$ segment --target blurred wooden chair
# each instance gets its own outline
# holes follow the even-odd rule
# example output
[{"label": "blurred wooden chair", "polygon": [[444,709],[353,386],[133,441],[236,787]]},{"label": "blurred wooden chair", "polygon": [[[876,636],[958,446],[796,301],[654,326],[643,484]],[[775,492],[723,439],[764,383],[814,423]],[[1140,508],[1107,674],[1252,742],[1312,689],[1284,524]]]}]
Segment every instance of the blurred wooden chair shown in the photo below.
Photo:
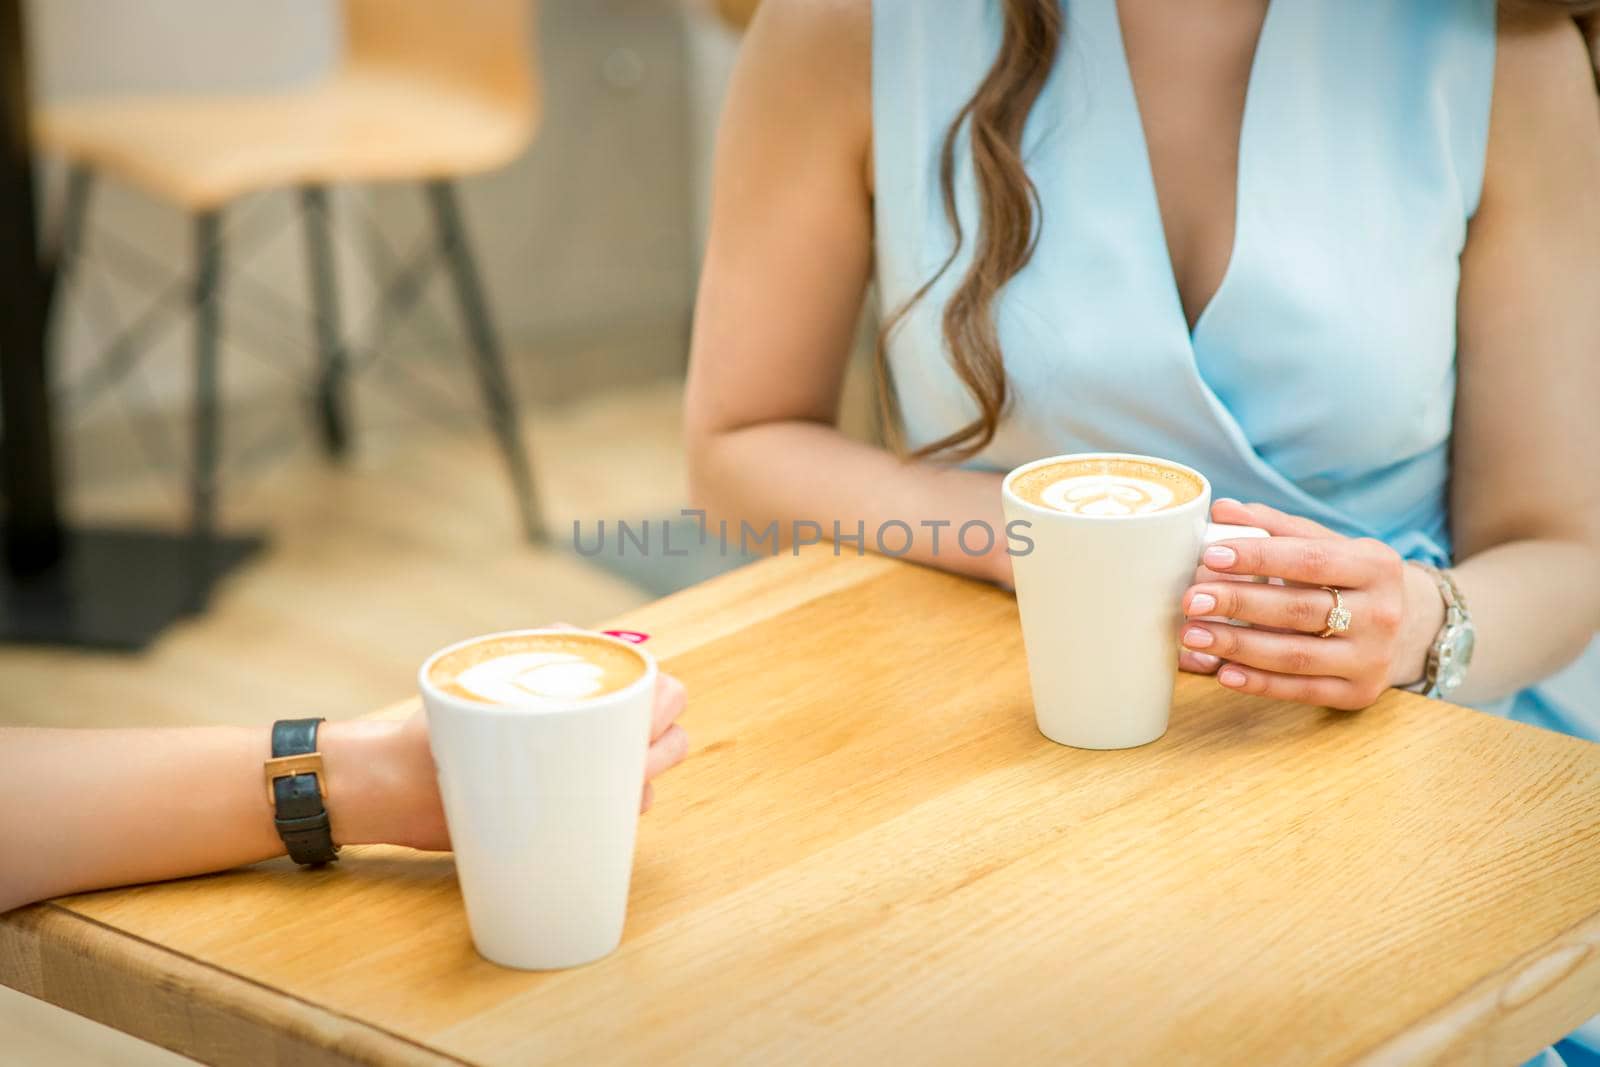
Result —
[{"label": "blurred wooden chair", "polygon": [[119,178],[193,216],[194,411],[190,489],[193,529],[202,548],[212,544],[219,446],[218,355],[224,270],[223,215],[229,204],[248,194],[274,189],[297,189],[307,250],[312,323],[318,355],[315,407],[323,446],[332,457],[346,452],[350,436],[345,391],[350,349],[341,333],[327,190],[332,183],[418,182],[431,212],[434,243],[426,258],[381,284],[380,308],[401,310],[420,297],[427,272],[442,263],[450,275],[492,429],[508,465],[522,524],[531,540],[543,538],[543,527],[512,389],[459,209],[455,179],[500,168],[525,151],[540,118],[540,96],[534,69],[534,0],[342,0],[345,52],[332,76],[306,88],[269,94],[85,98],[42,108],[34,120],[38,147],[67,160],[69,170],[58,257],[59,278],[68,283],[80,251],[93,177],[103,174]]}]

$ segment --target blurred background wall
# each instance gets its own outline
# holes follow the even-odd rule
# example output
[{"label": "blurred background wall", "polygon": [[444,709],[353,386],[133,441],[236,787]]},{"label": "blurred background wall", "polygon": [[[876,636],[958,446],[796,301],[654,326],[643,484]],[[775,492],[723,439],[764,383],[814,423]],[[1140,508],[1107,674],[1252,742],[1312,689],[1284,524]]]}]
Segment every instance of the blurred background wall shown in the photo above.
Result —
[{"label": "blurred background wall", "polygon": [[[736,39],[708,14],[678,0],[544,0],[538,19],[546,118],[530,152],[500,173],[465,183],[466,210],[501,332],[535,401],[558,401],[629,378],[677,375],[684,366],[712,133]],[[339,22],[335,0],[268,4],[255,0],[31,0],[27,5],[36,94],[44,99],[103,92],[250,92],[306,83],[326,73],[339,54]],[[110,181],[96,187],[96,230],[112,231],[178,273],[187,267],[191,236],[178,212]],[[351,308],[369,304],[371,287],[352,249],[351,196],[363,195],[386,233],[403,243],[423,219],[413,188],[341,194],[347,239],[339,250],[341,283]],[[304,253],[285,195],[279,203],[248,203],[237,209],[283,219],[250,263],[250,272],[300,300]],[[143,365],[143,384],[122,400],[135,405],[181,403],[188,387],[187,333],[180,327],[155,347]],[[61,377],[71,380],[107,329],[107,320],[132,314],[145,296],[125,278],[102,278],[113,305],[94,322],[75,306]],[[233,359],[225,367],[225,386],[235,398],[270,389],[283,378],[254,359]],[[48,170],[50,203],[60,194],[59,173]],[[362,316],[352,311],[345,323],[358,329]]]}]

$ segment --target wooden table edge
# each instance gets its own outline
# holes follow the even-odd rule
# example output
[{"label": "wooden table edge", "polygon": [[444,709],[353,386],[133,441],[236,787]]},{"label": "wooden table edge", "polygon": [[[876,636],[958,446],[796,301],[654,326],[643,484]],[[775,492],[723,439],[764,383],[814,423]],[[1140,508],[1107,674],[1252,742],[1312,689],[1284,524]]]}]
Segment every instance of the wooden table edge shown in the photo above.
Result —
[{"label": "wooden table edge", "polygon": [[0,916],[0,984],[170,1050],[212,1064],[294,1063],[300,1066],[401,1064],[437,1067],[465,1062],[382,1028],[141,938],[47,901]]},{"label": "wooden table edge", "polygon": [[1573,1031],[1600,1010],[1600,911],[1596,911],[1545,943],[1491,973],[1355,1061],[1354,1067],[1389,1067],[1393,1065],[1522,1062]]}]

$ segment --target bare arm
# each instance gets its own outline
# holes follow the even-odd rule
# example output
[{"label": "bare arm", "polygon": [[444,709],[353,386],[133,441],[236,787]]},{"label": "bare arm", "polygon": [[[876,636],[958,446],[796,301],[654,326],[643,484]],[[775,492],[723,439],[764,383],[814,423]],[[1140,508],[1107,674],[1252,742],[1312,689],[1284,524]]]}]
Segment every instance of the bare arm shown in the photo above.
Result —
[{"label": "bare arm", "polygon": [[[0,728],[0,912],[51,896],[117,885],[154,881],[226,869],[283,854],[266,791],[262,765],[271,753],[268,727],[200,727],[194,728],[89,730]],[[319,732],[332,837],[337,844],[389,843],[430,850],[448,849],[449,843],[423,716],[418,714],[403,722],[362,720],[324,723]],[[675,722],[687,703],[682,682],[662,674],[656,694],[642,806],[650,807],[651,779],[684,758],[688,737]]]},{"label": "bare arm", "polygon": [[1451,494],[1459,580],[1479,633],[1475,662],[1460,697],[1472,701],[1490,700],[1546,675],[1574,658],[1600,626],[1600,308],[1600,109],[1584,42],[1568,19],[1546,16],[1503,20],[1484,196],[1463,257],[1459,320],[1459,372]]},{"label": "bare arm", "polygon": [[714,515],[764,528],[770,522],[817,521],[830,536],[835,519],[847,533],[864,524],[869,550],[880,524],[899,519],[919,534],[906,558],[992,579],[1010,573],[1002,536],[988,558],[949,551],[954,529],[944,532],[936,559],[922,523],[986,520],[1000,532],[999,476],[903,461],[884,450],[851,441],[835,425],[846,362],[872,263],[870,8],[866,0],[765,0],[752,24],[733,80],[719,138],[710,239],[699,295],[686,406],[693,495]]},{"label": "bare arm", "polygon": [[[211,727],[205,728],[75,730],[15,728],[0,730],[0,857],[0,911],[46,897],[111,885],[151,881],[229,868],[283,854],[265,792],[262,763],[271,753],[268,727]],[[412,723],[356,721],[324,724],[319,731],[334,839],[341,844],[391,842],[441,848],[443,824],[421,718]]]}]

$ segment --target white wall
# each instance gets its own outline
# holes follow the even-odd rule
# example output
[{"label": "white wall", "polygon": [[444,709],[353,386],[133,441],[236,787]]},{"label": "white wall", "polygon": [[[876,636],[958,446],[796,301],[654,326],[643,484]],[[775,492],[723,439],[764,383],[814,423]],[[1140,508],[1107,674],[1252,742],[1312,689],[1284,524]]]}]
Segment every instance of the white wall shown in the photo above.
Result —
[{"label": "white wall", "polygon": [[327,68],[338,51],[337,0],[294,0],[290,3],[264,3],[252,0],[27,0],[23,7],[28,22],[31,70],[36,92],[45,97],[113,92],[214,92],[263,90],[310,79]]}]

